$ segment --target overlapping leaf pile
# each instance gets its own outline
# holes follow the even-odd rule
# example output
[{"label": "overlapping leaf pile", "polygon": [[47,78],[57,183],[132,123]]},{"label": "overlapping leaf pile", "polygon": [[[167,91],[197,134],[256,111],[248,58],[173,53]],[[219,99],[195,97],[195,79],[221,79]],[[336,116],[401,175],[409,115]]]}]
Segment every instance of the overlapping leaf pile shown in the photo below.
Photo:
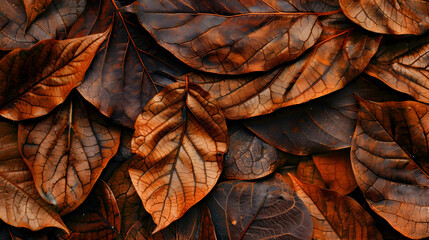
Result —
[{"label": "overlapping leaf pile", "polygon": [[0,239],[11,239],[295,239],[421,239],[429,236],[429,2],[424,0],[140,0],[0,0],[0,220]]}]

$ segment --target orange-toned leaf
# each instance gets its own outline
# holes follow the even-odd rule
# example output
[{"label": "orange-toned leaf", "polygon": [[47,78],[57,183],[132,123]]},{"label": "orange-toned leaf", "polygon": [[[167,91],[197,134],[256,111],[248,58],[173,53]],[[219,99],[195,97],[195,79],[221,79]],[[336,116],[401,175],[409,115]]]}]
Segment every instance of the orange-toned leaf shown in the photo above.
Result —
[{"label": "orange-toned leaf", "polygon": [[207,202],[213,221],[216,233],[217,239],[244,239],[248,240],[259,239],[311,239],[313,226],[310,214],[305,205],[287,184],[283,180],[279,174],[276,174],[262,181],[247,181],[233,180],[220,183],[215,188],[210,194]]},{"label": "orange-toned leaf", "polygon": [[81,17],[71,31],[69,37],[80,36],[102,32],[111,23],[112,30],[105,43],[95,57],[82,84],[78,88],[79,92],[105,115],[111,118],[116,122],[126,127],[133,128],[135,121],[147,103],[165,86],[173,82],[168,76],[180,76],[187,72],[188,67],[173,57],[171,53],[162,48],[155,42],[147,31],[140,26],[135,15],[116,11],[112,0],[93,0],[86,14]]},{"label": "orange-toned leaf", "polygon": [[114,196],[107,184],[102,181],[98,181],[90,195],[81,206],[71,213],[63,217],[63,220],[70,230],[70,235],[59,235],[60,239],[76,240],[80,239],[84,240],[88,239],[107,240],[113,240],[118,234],[121,228],[120,212]]},{"label": "orange-toned leaf", "polygon": [[109,159],[114,156],[118,148],[120,136],[120,129],[111,123],[95,109],[87,104],[77,95],[73,95],[66,102],[47,116],[29,121],[21,122],[19,126],[19,148],[22,155],[33,175],[36,187],[42,197],[57,208],[61,215],[68,213],[75,209],[86,199]]},{"label": "orange-toned leaf", "polygon": [[230,141],[229,148],[224,158],[224,168],[222,174],[222,176],[228,179],[233,179],[250,180],[264,177],[275,171],[275,170],[286,162],[288,158],[293,158],[294,156],[283,152],[271,146],[263,141],[242,125],[234,128],[229,127]]},{"label": "orange-toned leaf", "polygon": [[131,163],[129,171],[131,179],[142,201],[145,208],[152,216],[157,226],[155,232],[164,228],[182,216],[192,206],[202,199],[214,187],[222,169],[222,156],[227,151],[228,139],[227,126],[222,112],[215,99],[197,85],[177,82],[167,86],[148,103],[137,119],[135,126],[136,130],[131,143],[132,151],[144,159]]},{"label": "orange-toned leaf", "polygon": [[340,5],[345,15],[354,22],[370,31],[386,34],[421,34],[429,29],[429,6],[427,1],[415,0],[344,0],[339,0]]},{"label": "orange-toned leaf", "polygon": [[8,49],[23,48],[28,48],[40,41],[48,39],[63,39],[66,37],[68,29],[73,23],[82,13],[86,5],[87,0],[54,0],[39,18],[35,19],[31,25],[27,24],[28,20],[26,12],[27,9],[26,2],[35,2],[46,3],[50,0],[0,0],[0,49],[4,50]]},{"label": "orange-toned leaf", "polygon": [[428,65],[429,57],[429,33],[422,36],[397,40],[391,39],[380,47],[379,51],[373,58],[365,71],[368,74],[382,81],[392,88],[396,90],[410,95],[419,101],[429,103],[429,69]]},{"label": "orange-toned leaf", "polygon": [[141,23],[161,45],[172,53],[179,59],[193,68],[208,72],[222,74],[239,74],[257,71],[267,71],[286,61],[294,60],[306,50],[315,44],[322,32],[322,28],[315,13],[292,12],[292,5],[281,0],[275,0],[270,3],[263,1],[241,1],[237,0],[199,1],[173,0],[168,3],[157,3],[157,1],[138,0],[130,6],[125,9],[137,14]]},{"label": "orange-toned leaf", "polygon": [[17,133],[18,129],[15,125],[4,122],[0,122],[0,207],[3,211],[0,211],[0,219],[13,226],[18,227],[22,227],[30,229],[34,231],[49,227],[56,227],[68,232],[67,228],[56,211],[53,206],[44,201],[39,195],[34,185],[33,179],[29,169],[21,157],[18,148]]},{"label": "orange-toned leaf", "polygon": [[85,37],[66,40],[46,40],[40,42],[28,50],[17,49],[7,54],[4,58],[0,60],[0,115],[13,120],[22,120],[42,116],[52,111],[55,107],[63,102],[72,89],[79,85],[83,79],[86,71],[90,64],[100,45],[107,36],[107,32],[102,34],[96,34]]},{"label": "orange-toned leaf", "polygon": [[323,153],[313,155],[314,162],[329,190],[335,191],[343,195],[346,195],[353,191],[357,186],[356,182],[351,165],[350,154],[350,149],[344,149],[342,150],[334,151]]},{"label": "orange-toned leaf", "polygon": [[333,30],[328,26],[324,28],[320,42],[295,61],[285,63],[271,71],[243,76],[231,76],[211,75],[197,72],[188,74],[190,81],[198,84],[216,98],[224,113],[226,118],[233,119],[242,119],[270,113],[282,107],[304,103],[341,89],[364,70],[370,59],[376,52],[380,40],[379,36],[354,27],[349,24],[347,29]]},{"label": "orange-toned leaf", "polygon": [[244,120],[244,124],[259,137],[271,145],[283,151],[294,154],[301,155],[306,155],[314,153],[346,148],[350,147],[350,145],[356,122],[358,106],[354,93],[358,94],[367,98],[383,101],[388,100],[395,100],[396,95],[386,89],[375,85],[368,80],[361,78],[354,80],[343,89],[337,92],[319,99],[301,105],[284,108],[268,115]]},{"label": "orange-toned leaf", "polygon": [[23,0],[27,18],[26,23],[25,30],[27,30],[31,24],[38,16],[46,11],[52,0]]},{"label": "orange-toned leaf", "polygon": [[141,220],[136,222],[128,232],[126,236],[125,240],[168,240],[173,239],[178,240],[197,239],[197,235],[201,225],[201,212],[200,203],[187,211],[187,213],[179,219],[171,224],[166,228],[158,232],[152,234],[156,226],[150,216],[146,217]]},{"label": "orange-toned leaf", "polygon": [[136,221],[149,214],[144,211],[142,202],[137,193],[133,185],[128,172],[129,166],[133,160],[132,158],[121,165],[121,167],[117,169],[109,180],[108,183],[116,199],[118,207],[120,212],[121,218],[121,227],[120,234],[124,239],[129,230],[135,223]]},{"label": "orange-toned leaf", "polygon": [[312,159],[308,159],[300,162],[296,171],[296,175],[298,179],[306,183],[312,184],[318,186],[322,188],[326,188],[326,185],[321,175]]},{"label": "orange-toned leaf", "polygon": [[375,226],[375,222],[369,214],[353,199],[347,196],[344,196],[333,191],[322,189],[315,185],[303,183],[295,177],[291,175],[296,193],[306,205],[312,216],[314,226],[313,239],[325,239],[329,240],[334,239],[347,239],[356,240],[360,239],[364,240],[369,239],[382,239],[381,234]]},{"label": "orange-toned leaf", "polygon": [[360,108],[355,132],[353,138],[351,153],[352,166],[356,180],[369,205],[375,212],[388,221],[390,225],[405,236],[415,239],[429,237],[429,196],[429,166],[428,162],[429,156],[428,150],[429,118],[429,106],[414,101],[378,103],[360,100]]},{"label": "orange-toned leaf", "polygon": [[53,230],[48,228],[47,228],[37,231],[32,231],[26,228],[18,228],[7,224],[0,220],[0,239],[5,240],[48,240],[48,236],[49,230]]}]

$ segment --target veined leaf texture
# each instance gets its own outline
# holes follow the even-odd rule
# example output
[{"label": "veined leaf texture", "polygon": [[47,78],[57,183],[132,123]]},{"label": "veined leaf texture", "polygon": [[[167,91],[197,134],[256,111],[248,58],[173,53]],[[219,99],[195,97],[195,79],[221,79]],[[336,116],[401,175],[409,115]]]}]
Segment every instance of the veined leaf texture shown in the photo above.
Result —
[{"label": "veined leaf texture", "polygon": [[60,0],[0,0],[0,239],[35,239],[160,240],[271,239],[429,239],[429,143],[429,69],[429,0]]}]

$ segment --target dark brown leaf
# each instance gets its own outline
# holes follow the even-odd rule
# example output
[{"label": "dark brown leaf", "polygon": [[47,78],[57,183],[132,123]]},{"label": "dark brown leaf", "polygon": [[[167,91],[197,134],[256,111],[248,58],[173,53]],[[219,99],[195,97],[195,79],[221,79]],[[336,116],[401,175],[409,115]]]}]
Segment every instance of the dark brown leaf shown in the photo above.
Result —
[{"label": "dark brown leaf", "polygon": [[0,207],[3,211],[0,211],[0,218],[6,223],[16,227],[22,227],[30,229],[34,231],[49,227],[56,227],[68,232],[67,228],[55,210],[53,206],[44,201],[39,195],[35,187],[31,173],[21,156],[18,150],[17,132],[18,130],[16,126],[5,122],[0,122]]},{"label": "dark brown leaf", "polygon": [[176,59],[167,51],[156,44],[148,32],[141,27],[137,20],[135,15],[116,11],[111,0],[94,0],[85,14],[77,22],[71,32],[70,37],[80,36],[102,32],[111,23],[112,31],[96,56],[85,77],[85,81],[78,88],[79,92],[105,115],[111,118],[116,122],[133,129],[136,118],[150,100],[164,86],[172,83],[170,76],[177,77],[187,72],[188,67]]},{"label": "dark brown leaf", "polygon": [[[326,26],[322,34],[322,40],[314,47],[295,61],[286,63],[269,72],[242,76],[224,76],[195,73],[188,74],[190,81],[198,84],[217,99],[226,117],[230,119],[242,119],[270,113],[282,107],[304,103],[336,91],[342,88],[361,73],[368,64],[370,59],[376,52],[380,40],[379,36],[354,27],[349,23],[345,29],[331,29],[331,26]],[[342,15],[331,17],[337,20],[346,18]]]},{"label": "dark brown leaf", "polygon": [[47,2],[50,0],[27,0],[23,1],[19,0],[0,0],[0,49],[5,50],[19,48],[29,48],[39,41],[47,39],[63,39],[67,34],[67,30],[82,13],[86,5],[86,0],[53,0],[43,15],[38,18],[30,25],[27,24],[27,19],[26,8],[22,2]]},{"label": "dark brown leaf", "polygon": [[[322,27],[317,19],[317,13],[291,12],[291,5],[280,0],[275,0],[270,3],[263,1],[241,1],[237,0],[199,1],[174,0],[167,2],[138,0],[125,9],[137,14],[140,22],[161,45],[172,53],[179,59],[193,68],[208,72],[222,74],[239,74],[257,71],[267,71],[286,61],[293,60],[316,43],[322,31]],[[281,8],[286,8],[287,13]]]},{"label": "dark brown leaf", "polygon": [[149,215],[144,210],[142,202],[139,197],[133,185],[128,172],[129,166],[132,161],[132,158],[121,165],[121,167],[117,169],[109,180],[108,183],[116,199],[118,207],[120,212],[121,218],[121,228],[120,233],[123,239],[126,236],[130,228],[140,219],[144,216]]},{"label": "dark brown leaf", "polygon": [[228,179],[233,179],[250,180],[264,177],[275,171],[275,170],[286,162],[288,158],[292,158],[296,156],[282,152],[271,146],[263,141],[246,128],[243,125],[233,130],[229,127],[230,141],[229,148],[224,158],[224,168],[222,174],[222,176]]},{"label": "dark brown leaf", "polygon": [[81,206],[71,213],[63,217],[64,221],[71,231],[70,235],[61,235],[59,239],[78,240],[80,239],[85,240],[89,239],[94,240],[114,240],[121,228],[120,212],[114,196],[107,184],[102,181],[98,181],[90,195]]},{"label": "dark brown leaf", "polygon": [[382,236],[376,227],[373,219],[355,200],[351,198],[326,189],[322,189],[317,186],[301,182],[295,177],[291,175],[296,193],[306,205],[312,216],[314,226],[313,239],[324,239],[328,240],[335,239],[347,239],[356,240],[360,239],[364,240],[369,239],[377,239],[381,240]]},{"label": "dark brown leaf", "polygon": [[350,154],[350,149],[342,149],[344,150],[333,151],[325,153],[321,153],[313,155],[313,159],[315,164],[321,175],[328,189],[335,191],[343,195],[346,195],[353,191],[357,186],[356,182],[351,165]]},{"label": "dark brown leaf", "polygon": [[419,101],[429,103],[429,33],[422,36],[411,38],[405,38],[401,40],[397,40],[391,39],[380,47],[379,51],[372,60],[364,72],[382,81],[392,88],[396,90],[410,95]]},{"label": "dark brown leaf", "polygon": [[228,134],[225,119],[215,99],[197,85],[184,83],[174,83],[167,86],[148,103],[137,119],[135,126],[136,131],[131,142],[132,151],[144,159],[131,163],[129,171],[131,179],[146,209],[152,216],[157,226],[155,232],[164,228],[182,216],[192,206],[206,196],[216,183],[222,170],[222,158],[228,147]]},{"label": "dark brown leaf", "polygon": [[214,224],[208,207],[205,204],[203,211],[201,226],[200,230],[200,234],[198,240],[216,240],[216,236],[214,228]]},{"label": "dark brown leaf", "polygon": [[25,31],[26,31],[33,22],[38,16],[46,11],[52,0],[23,0],[27,18],[26,22]]},{"label": "dark brown leaf", "polygon": [[198,230],[200,229],[202,218],[200,204],[198,204],[187,211],[185,215],[176,221],[171,224],[166,228],[159,232],[152,234],[156,226],[152,219],[148,216],[141,220],[136,222],[129,231],[125,239],[126,240],[188,240],[197,239]]},{"label": "dark brown leaf", "polygon": [[410,101],[378,103],[361,100],[358,120],[353,138],[351,153],[352,166],[358,185],[364,194],[369,205],[375,212],[388,221],[390,225],[405,236],[415,239],[429,237],[429,187],[429,155],[428,151],[429,117],[429,107],[424,104]]},{"label": "dark brown leaf", "polygon": [[340,5],[345,15],[353,21],[368,30],[379,33],[388,34],[421,34],[429,29],[429,3],[425,0],[373,0],[339,0]]},{"label": "dark brown leaf", "polygon": [[311,102],[302,105],[284,108],[277,111],[269,115],[250,119],[244,121],[245,125],[257,135],[271,145],[286,152],[299,155],[305,155],[320,152],[345,148],[350,147],[351,139],[354,129],[357,116],[358,105],[353,93],[358,94],[366,98],[381,100],[392,100],[396,96],[390,92],[376,86],[369,81],[361,78],[358,78],[341,90],[335,93]]},{"label": "dark brown leaf", "polygon": [[312,225],[310,214],[304,204],[285,182],[279,174],[275,175],[263,181],[243,181],[235,180],[223,182],[217,185],[213,191],[211,192],[207,201],[215,228],[217,239],[221,240],[226,239],[271,239],[275,238],[284,239],[311,239],[313,224]]},{"label": "dark brown leaf", "polygon": [[23,122],[19,126],[19,149],[24,159],[32,172],[36,187],[43,198],[57,208],[61,216],[74,210],[86,199],[109,159],[113,157],[118,149],[120,137],[120,130],[117,126],[113,125],[93,107],[86,103],[77,94],[72,96],[62,105],[45,117]]},{"label": "dark brown leaf", "polygon": [[8,225],[2,221],[0,221],[0,239],[5,240],[48,240],[47,232],[48,234],[47,228],[37,231],[32,231],[28,229],[24,228],[19,228]]},{"label": "dark brown leaf", "polygon": [[28,50],[17,49],[7,54],[4,58],[0,60],[0,116],[14,120],[22,120],[42,116],[48,113],[64,101],[71,90],[80,84],[98,48],[107,36],[107,32],[102,34],[96,34],[85,37],[66,40],[47,40],[40,42]]}]

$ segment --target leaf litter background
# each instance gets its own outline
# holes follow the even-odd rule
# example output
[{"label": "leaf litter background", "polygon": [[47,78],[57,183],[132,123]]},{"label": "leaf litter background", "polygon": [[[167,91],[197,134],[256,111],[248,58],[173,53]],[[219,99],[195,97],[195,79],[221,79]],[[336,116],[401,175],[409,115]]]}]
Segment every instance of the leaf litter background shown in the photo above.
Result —
[{"label": "leaf litter background", "polygon": [[0,239],[323,239],[423,239],[429,237],[429,34],[429,1],[397,0],[216,0],[0,0],[0,220]]}]

